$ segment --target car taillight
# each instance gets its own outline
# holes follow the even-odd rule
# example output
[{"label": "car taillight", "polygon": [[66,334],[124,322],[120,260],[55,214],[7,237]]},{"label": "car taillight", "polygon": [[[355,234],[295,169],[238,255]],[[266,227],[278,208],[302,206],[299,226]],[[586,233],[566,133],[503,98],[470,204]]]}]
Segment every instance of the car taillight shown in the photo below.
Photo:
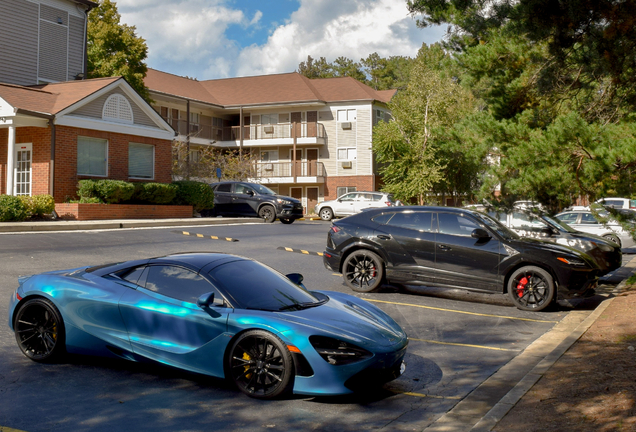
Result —
[{"label": "car taillight", "polygon": [[331,230],[334,233],[336,233],[340,231],[340,228],[334,225],[332,225]]},{"label": "car taillight", "polygon": [[388,206],[391,206],[393,204],[389,201],[388,201],[384,203]]}]

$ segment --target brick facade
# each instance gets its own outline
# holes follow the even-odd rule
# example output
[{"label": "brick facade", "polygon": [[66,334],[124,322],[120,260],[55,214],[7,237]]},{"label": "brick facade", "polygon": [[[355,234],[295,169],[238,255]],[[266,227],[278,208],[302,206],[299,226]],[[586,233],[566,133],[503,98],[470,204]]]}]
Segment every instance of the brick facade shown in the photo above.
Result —
[{"label": "brick facade", "polygon": [[367,175],[365,176],[341,176],[327,177],[324,186],[324,199],[325,201],[337,199],[337,187],[356,187],[356,190],[361,191],[374,191],[374,175]]},{"label": "brick facade", "polygon": [[[153,182],[168,183],[172,181],[171,175],[172,163],[172,141],[110,132],[106,132],[62,126],[56,126],[55,178],[54,197],[56,203],[61,203],[68,199],[76,199],[77,185],[79,180],[91,178],[100,179],[105,177],[77,176],[77,141],[79,136],[107,139],[108,143],[108,174],[106,178],[127,181],[146,181],[128,178],[128,146],[129,142],[154,145],[155,149],[155,166]],[[32,179],[32,195],[49,194],[50,132],[50,128],[24,127],[17,127],[16,132],[16,146],[20,143],[33,143]],[[0,129],[0,156],[0,191],[6,193],[6,170],[8,133],[7,129]]]},{"label": "brick facade", "polygon": [[55,208],[58,215],[64,219],[89,220],[141,219],[189,218],[193,216],[193,210],[192,206],[167,205],[141,205],[107,204],[56,203]]}]

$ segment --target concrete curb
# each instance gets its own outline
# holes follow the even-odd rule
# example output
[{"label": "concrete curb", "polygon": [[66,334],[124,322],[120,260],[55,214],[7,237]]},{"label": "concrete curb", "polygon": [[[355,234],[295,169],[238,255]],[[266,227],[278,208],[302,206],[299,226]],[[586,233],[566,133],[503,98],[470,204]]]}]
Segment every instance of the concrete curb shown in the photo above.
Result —
[{"label": "concrete curb", "polygon": [[[428,432],[454,431],[487,432],[492,430],[533,386],[575,342],[579,339],[608,307],[614,298],[610,297],[599,305],[591,314],[584,316],[584,312],[571,312],[549,332],[536,340],[521,353],[502,367],[449,411],[424,430]],[[633,274],[636,269],[636,257],[625,265]],[[614,293],[621,292],[626,282],[627,277],[614,288]],[[502,390],[510,389],[502,394]]]}]

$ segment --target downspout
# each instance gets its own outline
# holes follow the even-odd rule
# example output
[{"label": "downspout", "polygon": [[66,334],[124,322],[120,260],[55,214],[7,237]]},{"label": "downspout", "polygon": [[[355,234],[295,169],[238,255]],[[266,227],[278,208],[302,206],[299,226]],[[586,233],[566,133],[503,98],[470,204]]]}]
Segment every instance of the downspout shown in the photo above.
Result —
[{"label": "downspout", "polygon": [[84,49],[84,63],[83,72],[84,76],[83,80],[88,78],[87,72],[88,74],[88,57],[87,40],[88,36],[87,32],[88,26],[88,19],[89,21],[88,15],[90,11],[93,8],[89,5],[87,5],[87,7],[85,11],[85,26]]},{"label": "downspout", "polygon": [[[55,120],[53,117],[49,122],[51,130],[51,148],[50,152],[49,179],[49,195],[55,198],[55,161],[56,139],[56,129]],[[58,215],[53,208],[52,215],[54,219],[58,219]]]},{"label": "downspout", "polygon": [[243,146],[244,136],[244,123],[243,112],[243,108],[241,105],[239,114],[240,116],[239,124],[240,128],[239,139],[240,139],[239,156],[242,157]]}]

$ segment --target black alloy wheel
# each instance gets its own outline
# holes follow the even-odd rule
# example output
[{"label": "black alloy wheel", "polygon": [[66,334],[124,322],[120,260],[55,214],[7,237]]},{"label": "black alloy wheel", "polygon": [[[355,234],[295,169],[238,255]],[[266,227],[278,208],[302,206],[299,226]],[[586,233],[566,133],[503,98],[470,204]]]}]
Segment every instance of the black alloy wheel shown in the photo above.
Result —
[{"label": "black alloy wheel", "polygon": [[275,221],[276,217],[276,213],[274,208],[270,205],[264,205],[259,211],[258,213],[259,217],[263,219],[265,223],[272,223]]},{"label": "black alloy wheel", "polygon": [[18,345],[23,353],[33,361],[42,362],[51,362],[60,358],[64,352],[65,338],[63,320],[59,312],[51,302],[42,298],[35,298],[24,303],[16,314],[14,323],[15,335]]},{"label": "black alloy wheel", "polygon": [[508,282],[508,293],[510,298],[518,309],[526,311],[540,311],[545,309],[553,302],[555,294],[554,284],[552,276],[544,269],[534,266],[526,266],[516,270],[511,276]]},{"label": "black alloy wheel", "polygon": [[378,289],[382,283],[384,272],[382,261],[378,255],[368,250],[358,250],[350,254],[346,259],[343,265],[343,277],[346,285],[356,292],[372,292]]},{"label": "black alloy wheel", "polygon": [[286,224],[292,224],[294,221],[294,219],[290,218],[282,218],[280,219],[281,223]]},{"label": "black alloy wheel", "polygon": [[333,217],[333,213],[332,209],[328,207],[325,207],[321,209],[319,213],[320,218],[324,221],[330,221]]},{"label": "black alloy wheel", "polygon": [[291,390],[294,367],[290,352],[281,340],[271,333],[261,330],[251,330],[242,334],[232,345],[228,360],[228,367],[230,376],[239,389],[250,397],[261,399],[271,399],[286,394]]}]

